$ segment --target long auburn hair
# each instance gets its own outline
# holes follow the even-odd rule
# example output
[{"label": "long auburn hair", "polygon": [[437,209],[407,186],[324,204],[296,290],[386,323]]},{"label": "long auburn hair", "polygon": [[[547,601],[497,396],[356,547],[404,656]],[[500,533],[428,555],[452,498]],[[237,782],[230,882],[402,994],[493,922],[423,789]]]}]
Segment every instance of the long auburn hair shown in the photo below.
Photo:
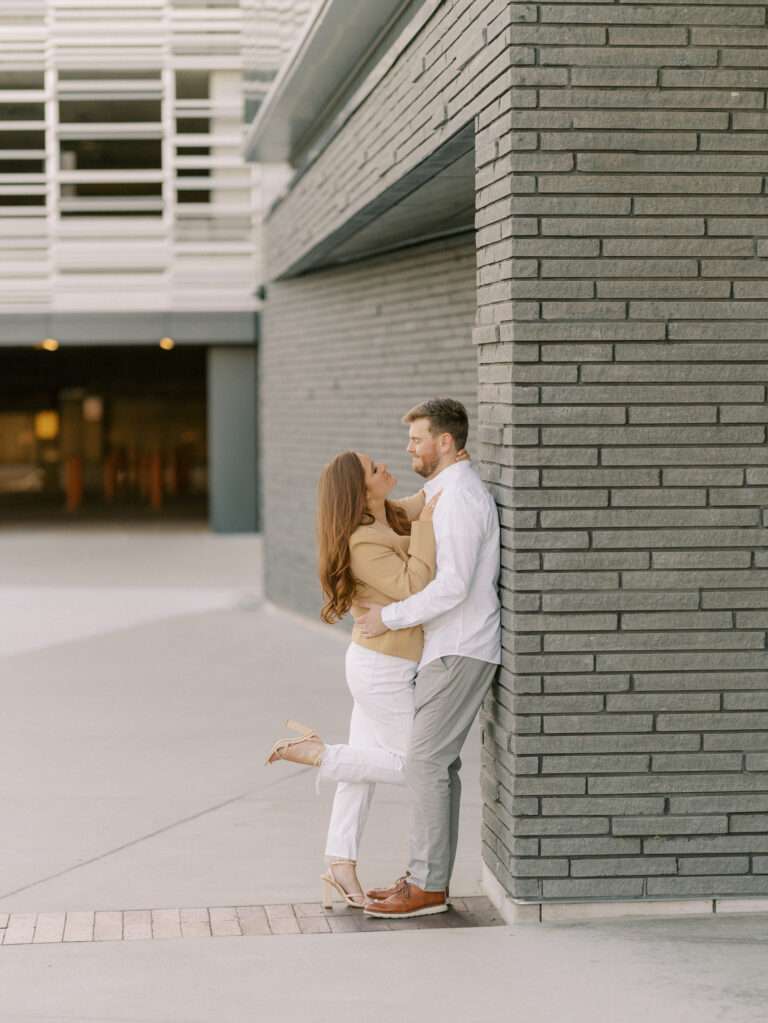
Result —
[{"label": "long auburn hair", "polygon": [[[350,536],[360,525],[374,523],[374,517],[367,508],[365,474],[362,463],[354,451],[345,451],[334,458],[322,471],[318,485],[317,517],[318,573],[325,600],[319,617],[328,624],[341,620],[350,609],[358,585],[351,571]],[[412,529],[405,510],[386,500],[385,507],[388,525],[400,535],[409,535]]]}]

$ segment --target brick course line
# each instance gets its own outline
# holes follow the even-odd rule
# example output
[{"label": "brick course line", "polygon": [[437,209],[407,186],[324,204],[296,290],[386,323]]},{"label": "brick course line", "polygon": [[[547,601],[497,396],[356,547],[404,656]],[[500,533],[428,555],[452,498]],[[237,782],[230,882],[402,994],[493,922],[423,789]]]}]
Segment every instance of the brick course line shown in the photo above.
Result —
[{"label": "brick course line", "polygon": [[165,908],[145,910],[0,914],[0,944],[13,945],[116,941],[186,939],[195,938],[276,936],[469,927],[500,926],[504,924],[502,916],[484,895],[453,899],[451,911],[431,918],[391,921],[367,918],[361,912],[344,907],[328,911],[318,903],[283,904],[229,907]]}]

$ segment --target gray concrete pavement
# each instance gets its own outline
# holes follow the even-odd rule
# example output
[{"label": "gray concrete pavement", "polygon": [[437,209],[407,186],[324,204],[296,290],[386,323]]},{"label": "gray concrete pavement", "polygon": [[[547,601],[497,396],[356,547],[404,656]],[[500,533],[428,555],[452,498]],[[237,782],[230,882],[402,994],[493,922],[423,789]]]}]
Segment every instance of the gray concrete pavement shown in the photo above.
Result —
[{"label": "gray concrete pavement", "polygon": [[650,1023],[765,1023],[768,998],[765,963],[767,941],[765,925],[751,917],[570,926],[527,926],[470,930],[422,931],[359,935],[233,938],[117,944],[23,946],[0,949],[0,1022],[5,1023],[247,1023],[275,1019],[283,1023],[422,1023],[438,1019],[442,1023]]},{"label": "gray concrete pavement", "polygon": [[[0,918],[4,913],[247,905],[316,900],[330,791],[315,797],[310,769],[262,766],[264,754],[287,714],[305,718],[334,740],[343,736],[349,702],[342,678],[344,636],[259,604],[259,540],[246,537],[215,537],[193,530],[104,530],[0,534],[0,680],[3,710],[0,749]],[[767,923],[760,915],[703,918],[370,933],[5,945],[0,946],[0,1023],[246,1023],[263,1018],[318,1023],[437,1019],[449,1023],[524,1019],[528,1023],[757,1023],[768,1018]],[[406,794],[379,789],[362,862],[365,882],[388,880],[405,862]],[[457,895],[479,892],[478,735],[468,741],[462,842],[454,888]]]},{"label": "gray concrete pavement", "polygon": [[[259,540],[246,537],[217,537],[190,529],[183,531],[96,531],[5,533],[0,539],[0,610],[5,626],[0,644],[4,732],[0,756],[4,817],[0,841],[0,911],[53,911],[247,904],[317,899],[330,789],[315,795],[311,771],[281,764],[266,769],[262,759],[288,715],[310,722],[333,742],[344,738],[350,702],[343,678],[344,633],[257,605],[260,588]],[[363,878],[372,884],[387,881],[403,869],[406,849],[405,793],[379,788],[366,841]],[[478,735],[469,743],[465,828],[456,878],[457,894],[479,892]]]}]

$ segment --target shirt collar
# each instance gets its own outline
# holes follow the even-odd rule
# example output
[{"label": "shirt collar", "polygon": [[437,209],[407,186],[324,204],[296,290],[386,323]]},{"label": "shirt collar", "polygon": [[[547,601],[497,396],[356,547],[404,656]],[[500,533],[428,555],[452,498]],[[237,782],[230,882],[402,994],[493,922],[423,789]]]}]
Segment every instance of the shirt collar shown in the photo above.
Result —
[{"label": "shirt collar", "polygon": [[423,488],[428,499],[434,496],[437,491],[443,489],[445,486],[461,476],[471,468],[471,463],[468,459],[452,464],[443,469],[438,475],[427,481],[425,483]]}]

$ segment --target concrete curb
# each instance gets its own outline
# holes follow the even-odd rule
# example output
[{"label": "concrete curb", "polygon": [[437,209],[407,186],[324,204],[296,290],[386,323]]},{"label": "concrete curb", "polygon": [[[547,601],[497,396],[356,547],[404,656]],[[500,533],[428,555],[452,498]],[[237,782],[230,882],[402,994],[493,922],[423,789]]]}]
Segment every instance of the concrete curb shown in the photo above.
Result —
[{"label": "concrete curb", "polygon": [[715,898],[680,900],[658,900],[616,901],[612,900],[581,902],[524,902],[510,898],[487,866],[483,863],[481,884],[486,895],[508,924],[586,922],[611,919],[680,917],[756,913],[768,913],[768,898]]}]

